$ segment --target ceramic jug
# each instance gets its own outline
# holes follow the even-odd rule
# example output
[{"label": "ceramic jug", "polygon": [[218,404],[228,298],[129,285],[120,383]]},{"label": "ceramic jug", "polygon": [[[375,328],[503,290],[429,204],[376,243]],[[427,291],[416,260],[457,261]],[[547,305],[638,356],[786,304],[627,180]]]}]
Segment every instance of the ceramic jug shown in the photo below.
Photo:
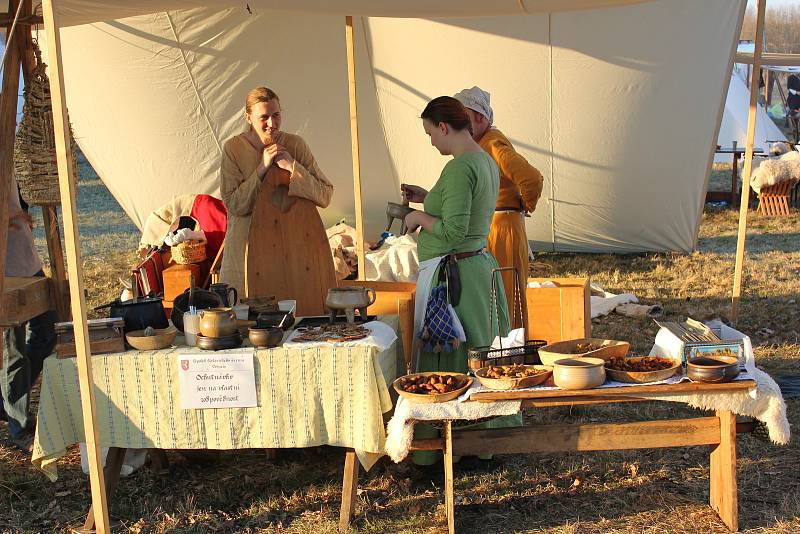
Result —
[{"label": "ceramic jug", "polygon": [[229,308],[213,308],[200,311],[200,322],[199,326],[201,334],[206,337],[219,338],[234,335],[238,330],[235,316],[233,311]]}]

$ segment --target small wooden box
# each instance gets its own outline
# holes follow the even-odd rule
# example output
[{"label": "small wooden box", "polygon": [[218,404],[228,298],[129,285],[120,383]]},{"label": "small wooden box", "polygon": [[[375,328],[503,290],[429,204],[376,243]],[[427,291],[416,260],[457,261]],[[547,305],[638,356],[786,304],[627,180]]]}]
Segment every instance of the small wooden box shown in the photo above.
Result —
[{"label": "small wooden box", "polygon": [[171,311],[174,299],[190,287],[190,277],[194,276],[195,283],[196,287],[200,287],[203,282],[202,276],[202,266],[199,264],[173,264],[163,269],[162,274],[164,293],[164,298],[163,305],[166,311]]},{"label": "small wooden box", "polygon": [[[104,319],[93,319],[87,321],[90,343],[90,348],[92,355],[120,352],[125,352],[124,333],[124,318],[106,318]],[[72,322],[55,323],[55,329],[57,336],[56,352],[58,358],[66,358],[75,357],[77,353],[75,344],[74,331],[74,326]]]},{"label": "small wooden box", "polygon": [[49,310],[54,309],[52,295],[52,279],[43,277],[5,277],[3,294],[0,303],[0,326],[18,326]]},{"label": "small wooden box", "polygon": [[528,282],[542,282],[553,281],[558,287],[526,288],[526,296],[528,320],[526,334],[528,339],[541,339],[551,343],[564,340],[591,337],[590,282],[589,278],[529,278]]}]

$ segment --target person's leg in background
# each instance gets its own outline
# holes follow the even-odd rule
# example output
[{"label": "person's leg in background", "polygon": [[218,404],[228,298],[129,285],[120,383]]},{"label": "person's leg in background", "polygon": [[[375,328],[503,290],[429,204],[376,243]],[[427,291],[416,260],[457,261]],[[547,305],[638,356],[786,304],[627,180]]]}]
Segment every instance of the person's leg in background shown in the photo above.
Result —
[{"label": "person's leg in background", "polygon": [[28,420],[28,396],[30,377],[30,361],[25,357],[26,343],[26,326],[5,329],[3,336],[3,367],[0,371],[0,391],[2,395],[3,407],[8,423],[10,436],[13,440],[23,438]]}]

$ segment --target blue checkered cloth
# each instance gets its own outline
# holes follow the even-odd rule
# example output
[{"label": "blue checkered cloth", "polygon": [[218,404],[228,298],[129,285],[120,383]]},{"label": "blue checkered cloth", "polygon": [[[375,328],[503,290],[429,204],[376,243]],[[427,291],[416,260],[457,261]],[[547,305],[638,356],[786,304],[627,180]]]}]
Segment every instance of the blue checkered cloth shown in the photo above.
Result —
[{"label": "blue checkered cloth", "polygon": [[451,352],[457,349],[460,343],[452,314],[448,305],[446,284],[441,284],[432,290],[426,306],[425,319],[418,337],[426,343],[423,347],[424,352]]}]

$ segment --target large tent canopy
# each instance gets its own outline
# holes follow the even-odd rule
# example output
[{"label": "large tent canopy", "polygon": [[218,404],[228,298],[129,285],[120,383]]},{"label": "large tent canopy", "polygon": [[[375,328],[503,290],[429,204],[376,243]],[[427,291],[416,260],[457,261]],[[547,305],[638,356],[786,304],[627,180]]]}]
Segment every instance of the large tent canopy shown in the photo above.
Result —
[{"label": "large tent canopy", "polygon": [[86,0],[62,0],[55,3],[61,19],[67,103],[78,143],[95,169],[133,221],[140,227],[150,211],[181,193],[218,193],[218,172],[222,143],[246,127],[242,115],[245,92],[258,85],[268,85],[281,96],[285,130],[302,134],[336,188],[332,206],[322,213],[327,224],[354,214],[343,14],[355,15],[362,181],[367,238],[376,237],[384,225],[385,201],[398,199],[401,181],[431,187],[446,161],[429,144],[418,117],[427,100],[477,84],[491,93],[496,124],[545,176],[545,190],[536,211],[526,224],[535,249],[569,251],[693,250],[745,0],[567,1],[544,0],[352,1],[295,0],[234,2],[164,1],[103,2]]}]

